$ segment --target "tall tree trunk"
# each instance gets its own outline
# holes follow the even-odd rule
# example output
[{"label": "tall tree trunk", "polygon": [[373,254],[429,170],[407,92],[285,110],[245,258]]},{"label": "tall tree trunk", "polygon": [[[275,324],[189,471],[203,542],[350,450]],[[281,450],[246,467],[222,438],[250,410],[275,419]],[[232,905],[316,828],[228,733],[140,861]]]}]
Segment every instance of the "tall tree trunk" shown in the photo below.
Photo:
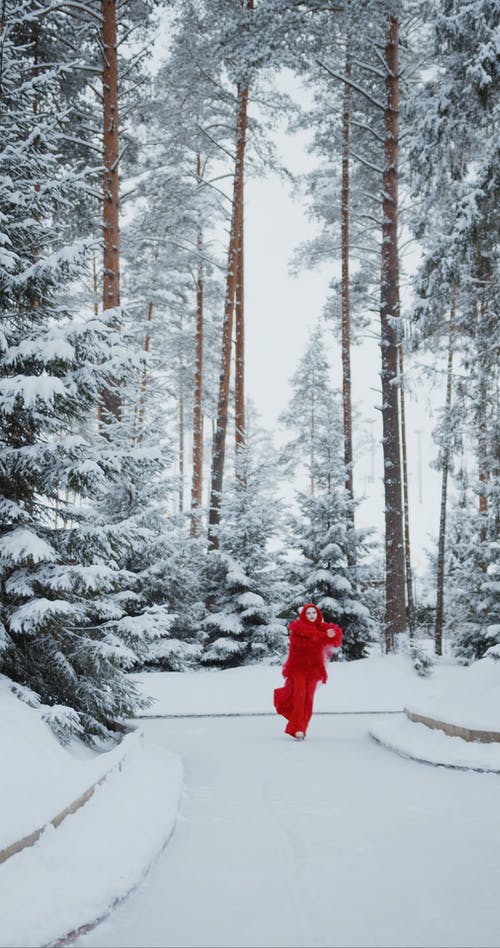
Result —
[{"label": "tall tree trunk", "polygon": [[241,184],[241,203],[239,235],[237,257],[237,272],[235,294],[235,447],[236,451],[245,444],[245,337],[244,314],[244,222],[243,218],[244,184],[242,179]]},{"label": "tall tree trunk", "polygon": [[233,323],[233,316],[237,275],[237,265],[240,225],[241,227],[244,163],[247,125],[248,87],[237,86],[237,113],[236,152],[232,205],[231,223],[226,276],[225,303],[222,336],[222,345],[216,429],[212,445],[212,462],[209,516],[209,527],[208,540],[210,549],[217,549],[219,545],[217,533],[217,527],[220,521],[220,509],[223,479],[228,413]]},{"label": "tall tree trunk", "polygon": [[398,58],[399,30],[398,20],[390,16],[385,56],[387,64],[384,155],[381,289],[381,318],[382,400],[385,509],[386,597],[384,626],[386,650],[391,651],[395,648],[396,636],[406,630],[405,601],[405,583],[399,410],[397,377],[399,334],[394,322],[400,318],[398,236],[398,153],[399,93]]},{"label": "tall tree trunk", "polygon": [[[350,166],[350,115],[351,89],[349,82],[345,82],[343,88],[343,120],[342,177],[341,212],[341,253],[342,335],[341,347],[342,351],[343,393],[343,418],[345,485],[349,495],[353,500],[353,463],[352,418],[351,367],[350,336],[350,283],[349,260]],[[346,53],[345,76],[349,80],[352,72],[348,46]]]},{"label": "tall tree trunk", "polygon": [[315,396],[316,388],[313,379],[313,383],[311,387],[311,417],[310,415],[311,425],[310,431],[311,437],[310,464],[310,470],[311,474],[310,479],[310,493],[313,498],[315,494],[315,450],[316,428],[316,405]]},{"label": "tall tree trunk", "polygon": [[[191,536],[198,535],[200,529],[199,512],[202,505],[203,473],[203,361],[204,339],[204,274],[202,258],[203,242],[201,219],[198,224],[197,242],[198,256],[196,290],[196,324],[195,357],[194,401],[193,410],[193,437],[191,511]],[[201,157],[197,154],[197,177],[199,185],[201,179]]]},{"label": "tall tree trunk", "polygon": [[[143,437],[144,429],[146,395],[148,376],[148,372],[147,365],[145,365],[143,371],[141,379],[140,391],[139,408],[137,418],[137,424],[136,443],[141,443]],[[147,327],[144,344],[144,351],[147,355],[150,350],[150,346],[151,338],[149,326],[152,320],[154,302],[150,301],[148,305],[147,318]]]},{"label": "tall tree trunk", "polygon": [[[120,287],[120,242],[119,219],[119,111],[117,36],[117,0],[102,0],[102,43],[103,65],[102,75],[103,93],[103,240],[103,316],[109,310],[116,310],[111,319],[112,325],[119,326]],[[109,386],[103,392],[101,398],[101,417],[103,434],[107,421],[120,418],[121,400],[117,384],[111,378]]]},{"label": "tall tree trunk", "polygon": [[[220,519],[220,510],[223,480],[230,380],[233,315],[237,282],[243,285],[243,266],[239,275],[238,259],[243,249],[241,234],[243,223],[244,162],[247,130],[248,84],[237,86],[236,154],[233,187],[232,209],[226,282],[221,361],[216,429],[212,445],[212,462],[208,533],[209,549],[217,549],[219,545],[217,530]],[[250,11],[254,9],[254,0],[241,0],[241,5]],[[244,420],[240,430],[244,433]]]},{"label": "tall tree trunk", "polygon": [[404,379],[403,339],[399,347],[399,371],[401,380],[400,391],[401,427],[402,470],[403,482],[404,541],[406,592],[406,614],[410,640],[414,638],[415,624],[415,613],[412,576],[410,534],[409,511],[409,489],[407,455],[406,421]]},{"label": "tall tree trunk", "polygon": [[94,315],[97,317],[99,313],[98,284],[97,271],[96,255],[94,253],[93,258],[93,285],[94,307]]},{"label": "tall tree trunk", "polygon": [[442,656],[442,647],[444,616],[444,586],[445,564],[445,551],[447,508],[447,495],[450,458],[450,427],[452,392],[452,380],[455,310],[455,292],[453,289],[450,315],[445,408],[445,440],[442,453],[442,469],[440,511],[437,564],[437,586],[434,640],[435,654]]},{"label": "tall tree trunk", "polygon": [[[35,80],[40,76],[39,60],[40,23],[36,22],[32,25],[33,39],[33,59],[34,63],[33,74]],[[32,108],[34,116],[37,116],[39,112],[39,96],[38,91],[35,91]],[[36,185],[36,190],[40,191],[40,184]]]},{"label": "tall tree trunk", "polygon": [[185,431],[184,386],[183,367],[181,362],[179,369],[179,397],[178,401],[179,421],[179,491],[178,495],[179,501],[179,512],[183,513],[184,507],[184,481],[185,459]]},{"label": "tall tree trunk", "polygon": [[[488,480],[488,452],[487,409],[489,394],[489,376],[486,359],[489,343],[486,327],[488,311],[487,290],[483,289],[477,306],[477,364],[478,378],[477,425],[478,477],[480,485],[478,503],[478,509],[481,516],[480,538],[482,543],[486,540],[487,532],[486,524],[488,508],[487,490]],[[487,287],[492,278],[491,273],[487,264],[483,263],[481,270],[481,280]]]}]

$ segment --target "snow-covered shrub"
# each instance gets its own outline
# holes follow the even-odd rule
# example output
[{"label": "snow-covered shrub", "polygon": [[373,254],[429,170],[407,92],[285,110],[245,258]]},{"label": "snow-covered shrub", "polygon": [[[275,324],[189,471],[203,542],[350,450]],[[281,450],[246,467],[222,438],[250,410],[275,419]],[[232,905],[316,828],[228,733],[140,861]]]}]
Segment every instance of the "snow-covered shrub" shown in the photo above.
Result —
[{"label": "snow-covered shrub", "polygon": [[494,626],[490,628],[490,632],[494,635],[496,635],[499,641],[499,644],[489,647],[485,655],[494,661],[500,661],[500,626]]},{"label": "snow-covered shrub", "polygon": [[409,650],[410,659],[418,676],[426,678],[431,676],[434,664],[432,657],[429,653],[424,651],[414,640],[410,645]]}]

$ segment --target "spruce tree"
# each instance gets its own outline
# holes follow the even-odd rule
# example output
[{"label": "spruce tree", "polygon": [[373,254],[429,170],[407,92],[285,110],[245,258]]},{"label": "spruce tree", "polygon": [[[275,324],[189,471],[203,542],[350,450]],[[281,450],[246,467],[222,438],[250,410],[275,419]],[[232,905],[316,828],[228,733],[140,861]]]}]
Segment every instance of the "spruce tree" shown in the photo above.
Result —
[{"label": "spruce tree", "polygon": [[451,514],[450,532],[447,544],[446,569],[447,579],[445,599],[446,631],[453,652],[462,663],[466,664],[483,657],[487,650],[500,642],[500,604],[498,576],[500,572],[499,543],[495,540],[486,541],[482,536],[483,518],[472,506],[464,483]]},{"label": "spruce tree", "polygon": [[283,622],[276,618],[279,606],[277,599],[279,575],[269,545],[276,533],[278,508],[273,488],[272,452],[269,446],[256,457],[255,438],[251,438],[249,444],[238,449],[236,460],[236,474],[224,496],[219,534],[219,549],[207,554],[207,599],[209,612],[203,624],[207,636],[202,659],[204,665],[215,667],[231,667],[261,661],[281,661],[286,649],[286,632]]},{"label": "spruce tree", "polygon": [[114,376],[124,377],[131,368],[131,359],[120,340],[104,323],[72,307],[74,284],[81,276],[89,248],[87,241],[70,242],[65,214],[82,191],[81,169],[60,166],[60,144],[68,128],[56,108],[59,66],[47,63],[33,71],[33,47],[25,42],[26,32],[44,11],[33,11],[32,4],[17,0],[4,10],[1,74],[1,203],[4,237],[1,304],[3,330],[1,340],[0,377],[1,446],[0,453],[1,523],[0,552],[2,599],[2,671],[49,706],[46,716],[59,735],[107,735],[116,718],[128,716],[145,703],[125,673],[135,665],[151,635],[151,629],[127,622],[127,604],[135,595],[117,561],[131,538],[101,518],[97,506],[121,467],[108,445],[94,445],[89,421],[112,364]]},{"label": "spruce tree", "polygon": [[377,632],[376,621],[372,619],[359,587],[358,572],[365,574],[366,567],[363,561],[367,556],[366,532],[354,528],[353,501],[346,489],[342,445],[343,433],[341,404],[329,381],[329,372],[321,330],[317,326],[292,381],[293,395],[283,420],[296,436],[286,445],[283,455],[289,471],[302,472],[302,481],[305,477],[309,489],[297,492],[298,515],[291,519],[288,548],[298,556],[289,567],[290,593],[285,613],[291,617],[305,601],[312,601],[321,609],[326,620],[337,622],[344,630],[342,653],[348,659],[364,657]]},{"label": "spruce tree", "polygon": [[[450,583],[456,594],[444,596],[450,611],[445,623],[451,632],[458,621],[468,643],[458,647],[468,659],[482,650],[481,637],[486,619],[482,612],[486,599],[481,590],[489,587],[493,545],[498,532],[498,407],[499,297],[498,280],[499,232],[497,207],[499,190],[498,144],[495,132],[500,115],[499,77],[494,50],[498,11],[496,3],[461,3],[438,0],[426,8],[427,24],[425,39],[434,67],[417,86],[408,108],[409,127],[408,150],[411,164],[413,197],[417,197],[412,216],[413,229],[423,248],[415,283],[416,299],[414,310],[415,344],[435,348],[453,327],[454,367],[449,401],[454,405],[448,428],[448,445],[444,447],[444,466],[452,468],[460,441],[472,447],[477,475],[472,491],[462,492],[462,507],[446,545],[446,562],[456,578],[445,576],[445,589]],[[445,524],[446,510],[443,502],[440,520]],[[468,544],[460,534],[462,528],[469,537]],[[466,635],[462,623],[470,625]],[[443,604],[439,601],[438,622]],[[477,632],[477,645],[471,645]]]}]

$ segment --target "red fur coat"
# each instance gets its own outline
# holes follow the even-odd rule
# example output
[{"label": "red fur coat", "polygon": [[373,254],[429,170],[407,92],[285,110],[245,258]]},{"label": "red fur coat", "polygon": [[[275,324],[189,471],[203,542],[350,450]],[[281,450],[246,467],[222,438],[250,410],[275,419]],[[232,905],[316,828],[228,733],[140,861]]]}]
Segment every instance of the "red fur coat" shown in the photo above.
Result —
[{"label": "red fur coat", "polygon": [[[341,628],[333,623],[325,623],[318,607],[308,603],[302,608],[299,618],[289,623],[290,640],[288,657],[283,668],[283,674],[285,678],[301,675],[323,682],[327,682],[326,662],[331,656],[333,650],[341,645],[343,633]],[[305,615],[306,610],[311,607],[315,609],[317,614],[316,620],[312,623]]]}]

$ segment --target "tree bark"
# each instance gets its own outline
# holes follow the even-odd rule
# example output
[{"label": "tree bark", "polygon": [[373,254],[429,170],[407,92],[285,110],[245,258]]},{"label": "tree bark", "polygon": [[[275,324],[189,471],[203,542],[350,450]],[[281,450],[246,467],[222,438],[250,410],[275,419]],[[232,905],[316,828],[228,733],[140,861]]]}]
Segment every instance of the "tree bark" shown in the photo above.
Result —
[{"label": "tree bark", "polygon": [[[350,116],[351,86],[345,81],[343,88],[343,120],[342,181],[341,204],[341,257],[342,337],[341,341],[343,381],[342,385],[343,401],[343,418],[345,485],[349,495],[353,500],[353,463],[352,418],[351,367],[350,336],[350,283],[349,260],[350,166]],[[352,69],[348,51],[347,50],[345,73],[348,80],[351,76]]]},{"label": "tree bark", "polygon": [[410,641],[414,638],[415,624],[415,613],[412,576],[409,513],[409,489],[407,455],[406,422],[405,402],[403,340],[399,347],[399,370],[401,382],[400,387],[401,431],[401,444],[403,487],[404,538],[406,593],[406,614]]},{"label": "tree bark", "polygon": [[184,399],[184,389],[183,368],[182,363],[179,368],[179,398],[178,402],[179,418],[179,491],[178,495],[179,505],[179,512],[182,513],[184,509],[184,480],[185,458],[185,450],[184,446],[185,438],[185,422]]},{"label": "tree bark", "polygon": [[[198,254],[196,290],[196,324],[195,357],[194,401],[193,410],[193,440],[191,510],[191,536],[197,536],[200,530],[199,512],[202,505],[203,475],[203,367],[204,333],[204,274],[202,258],[203,242],[203,236],[201,220],[198,224],[197,244]],[[199,184],[201,177],[201,157],[197,155],[197,178]]]},{"label": "tree bark", "polygon": [[97,268],[96,259],[96,255],[94,253],[93,258],[93,285],[94,307],[94,315],[97,317],[99,313],[98,287]]},{"label": "tree bark", "polygon": [[[40,76],[39,61],[40,24],[36,22],[32,25],[33,43],[33,58],[34,62],[33,77],[35,80]],[[34,116],[37,116],[39,112],[39,96],[38,91],[35,91],[32,108]],[[35,190],[40,191],[40,185],[38,183]]]},{"label": "tree bark", "polygon": [[[111,324],[119,328],[120,288],[120,241],[119,218],[119,105],[118,78],[117,31],[117,0],[102,0],[102,42],[103,64],[102,76],[103,94],[103,308],[104,318],[109,310],[115,311],[110,318]],[[106,424],[114,419],[119,419],[121,412],[121,401],[117,383],[111,379],[109,385],[101,396],[101,413],[102,431],[105,435]]]},{"label": "tree bark", "polygon": [[[137,419],[137,426],[136,443],[141,443],[143,437],[144,429],[145,409],[148,374],[147,365],[145,365],[142,374],[140,392],[139,407]],[[144,344],[144,352],[149,354],[151,338],[148,324]],[[153,301],[148,303],[147,319],[147,323],[150,324],[152,320],[153,310]]]},{"label": "tree bark", "polygon": [[395,17],[390,17],[385,56],[387,65],[384,152],[381,299],[380,317],[381,321],[382,399],[385,510],[386,596],[384,629],[386,650],[391,651],[395,648],[396,636],[406,630],[405,604],[405,584],[400,437],[398,383],[398,357],[399,333],[396,327],[400,317],[398,237],[398,163],[399,89],[398,62],[399,24]]},{"label": "tree bark", "polygon": [[450,459],[450,418],[452,395],[452,379],[453,357],[455,312],[455,300],[453,291],[450,315],[446,389],[445,406],[445,441],[443,447],[439,530],[438,543],[436,611],[434,637],[435,654],[442,656],[442,647],[444,616],[444,590],[446,523],[447,519],[447,494]]},{"label": "tree bark", "polygon": [[245,443],[245,337],[244,314],[244,222],[243,218],[244,184],[242,179],[240,199],[241,203],[239,235],[237,255],[237,271],[235,293],[235,445],[236,453]]},{"label": "tree bark", "polygon": [[310,460],[310,494],[313,498],[315,494],[315,466],[316,462],[315,451],[316,427],[316,388],[313,380],[313,384],[311,388],[311,411],[310,420],[311,424],[310,433],[311,437]]},{"label": "tree bark", "polygon": [[233,319],[237,274],[237,262],[242,210],[243,180],[247,124],[248,88],[239,85],[237,91],[237,109],[236,154],[233,187],[232,209],[226,280],[224,318],[223,323],[217,418],[212,447],[212,463],[209,511],[209,529],[208,533],[209,549],[218,549],[217,527],[220,521],[220,509],[223,480],[228,414]]},{"label": "tree bark", "polygon": [[[486,524],[488,509],[487,489],[488,481],[488,437],[486,420],[488,400],[488,374],[485,359],[489,341],[486,330],[488,305],[484,288],[478,304],[477,346],[478,384],[477,423],[478,471],[478,478],[480,486],[478,501],[478,511],[481,516],[480,537],[482,543],[486,540],[487,532]],[[488,286],[488,278],[492,277],[488,272],[488,267],[483,264],[481,276],[484,283]]]}]

